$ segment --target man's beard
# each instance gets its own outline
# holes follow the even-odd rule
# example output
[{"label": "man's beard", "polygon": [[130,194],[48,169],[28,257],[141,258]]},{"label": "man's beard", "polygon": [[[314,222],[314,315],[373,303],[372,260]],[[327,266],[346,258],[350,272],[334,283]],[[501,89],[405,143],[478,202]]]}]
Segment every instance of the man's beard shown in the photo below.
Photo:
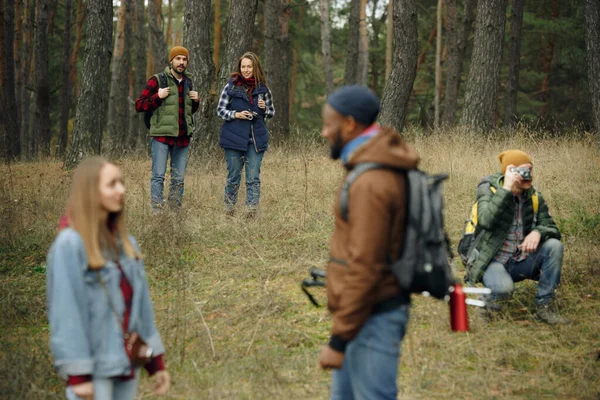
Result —
[{"label": "man's beard", "polygon": [[[178,73],[182,73],[185,72],[186,68],[187,67],[182,65],[176,66],[172,64],[171,68]],[[182,69],[182,71],[179,71],[179,67],[183,68]]]},{"label": "man's beard", "polygon": [[335,139],[333,144],[331,145],[330,150],[330,157],[334,160],[340,159],[343,146],[342,136],[340,131],[337,131],[335,135]]}]

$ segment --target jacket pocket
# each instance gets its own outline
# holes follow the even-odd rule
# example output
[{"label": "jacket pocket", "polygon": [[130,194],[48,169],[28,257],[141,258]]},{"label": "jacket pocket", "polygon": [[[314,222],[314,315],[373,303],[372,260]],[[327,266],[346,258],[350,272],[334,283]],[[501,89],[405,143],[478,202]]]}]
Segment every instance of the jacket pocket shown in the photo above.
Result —
[{"label": "jacket pocket", "polygon": [[331,257],[327,269],[327,284],[326,282],[328,305],[331,312],[335,311],[339,306],[339,300],[342,292],[347,271],[347,266],[344,260],[342,260]]}]

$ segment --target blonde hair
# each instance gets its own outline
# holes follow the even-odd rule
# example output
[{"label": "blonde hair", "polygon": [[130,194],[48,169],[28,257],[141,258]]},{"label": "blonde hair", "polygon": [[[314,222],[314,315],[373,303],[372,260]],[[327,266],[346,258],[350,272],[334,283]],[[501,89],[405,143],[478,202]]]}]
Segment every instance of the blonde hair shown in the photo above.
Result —
[{"label": "blonde hair", "polygon": [[101,221],[100,194],[100,175],[103,168],[110,163],[104,159],[95,157],[83,161],[74,172],[73,181],[68,206],[68,214],[71,227],[77,231],[83,240],[87,255],[89,268],[94,269],[102,268],[106,262],[102,254],[102,250],[109,250],[119,255],[119,247],[116,241],[119,241],[126,256],[132,258],[142,258],[140,254],[129,239],[125,223],[125,216],[124,209],[116,213],[109,213],[108,221]]},{"label": "blonde hair", "polygon": [[229,76],[235,76],[237,75],[242,76],[241,69],[241,63],[244,58],[251,59],[253,66],[253,76],[255,80],[256,86],[263,84],[266,88],[267,86],[266,76],[262,66],[260,61],[258,57],[255,53],[251,52],[246,52],[238,59],[237,64],[237,69]]}]

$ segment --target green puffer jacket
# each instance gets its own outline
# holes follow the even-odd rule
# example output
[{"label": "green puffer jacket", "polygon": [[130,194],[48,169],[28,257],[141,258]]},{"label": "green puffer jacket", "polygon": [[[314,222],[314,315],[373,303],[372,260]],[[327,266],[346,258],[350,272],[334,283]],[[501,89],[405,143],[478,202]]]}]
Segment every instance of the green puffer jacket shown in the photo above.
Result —
[{"label": "green puffer jacket", "polygon": [[[470,261],[467,267],[467,279],[473,283],[481,281],[488,265],[502,247],[514,219],[515,205],[512,192],[503,188],[504,174],[498,173],[482,179],[477,191],[478,213],[478,222],[475,235],[482,234],[470,257]],[[538,192],[539,202],[537,220],[535,227],[533,227],[534,217],[533,203],[531,197],[536,190],[533,188],[526,192],[526,199],[523,210],[524,237],[534,230],[538,231],[541,236],[540,246],[546,239],[554,238],[560,240],[561,234],[550,213],[541,193]],[[494,194],[491,189],[490,185],[497,189]]]}]

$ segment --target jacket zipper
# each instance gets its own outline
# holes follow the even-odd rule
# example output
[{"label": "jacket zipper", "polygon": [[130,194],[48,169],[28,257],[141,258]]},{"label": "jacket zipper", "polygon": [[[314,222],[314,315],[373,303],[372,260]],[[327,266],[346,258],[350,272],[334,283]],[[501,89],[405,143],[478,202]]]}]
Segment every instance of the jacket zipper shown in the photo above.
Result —
[{"label": "jacket zipper", "polygon": [[254,133],[253,124],[251,121],[251,132],[252,140],[257,154],[259,152],[257,146],[255,137]]}]

